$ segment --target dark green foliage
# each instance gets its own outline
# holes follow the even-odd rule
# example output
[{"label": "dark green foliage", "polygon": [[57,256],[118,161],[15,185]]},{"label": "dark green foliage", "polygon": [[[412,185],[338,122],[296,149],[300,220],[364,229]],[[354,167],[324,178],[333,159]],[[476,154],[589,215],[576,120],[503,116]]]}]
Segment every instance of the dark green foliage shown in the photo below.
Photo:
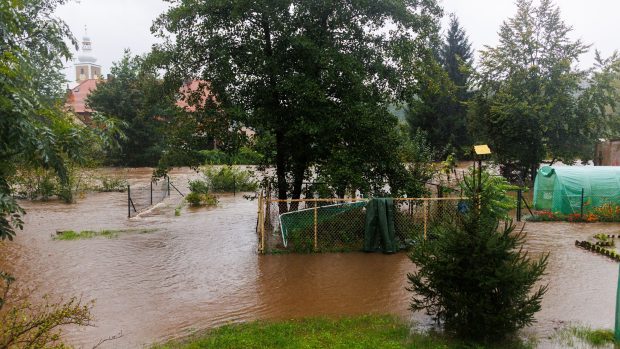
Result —
[{"label": "dark green foliage", "polygon": [[[20,1],[3,1],[0,6],[0,228],[0,240],[13,238],[16,229],[22,226],[20,217],[24,212],[14,200],[11,180],[20,166],[49,170],[57,177],[62,197],[67,201],[72,201],[71,178],[67,163],[82,163],[97,145],[108,130],[93,131],[76,125],[62,108],[63,87],[64,79],[62,74],[63,62],[71,57],[71,50],[68,43],[77,45],[67,25],[53,15],[54,9],[66,1],[60,0],[24,0]],[[49,180],[42,189],[44,195],[50,191]]]},{"label": "dark green foliage", "polygon": [[469,79],[472,72],[473,59],[474,55],[468,38],[465,31],[461,26],[457,18],[454,14],[450,16],[450,22],[448,32],[440,52],[440,59],[442,66],[447,73],[449,78],[457,88],[457,99],[460,101],[466,101],[469,94],[467,90],[469,83]]},{"label": "dark green foliage", "polygon": [[198,179],[194,180],[189,180],[189,188],[191,192],[185,196],[185,200],[192,206],[213,205],[217,205],[217,199],[214,195],[210,194],[211,189],[211,185],[208,179]]},{"label": "dark green foliage", "polygon": [[434,60],[427,63],[428,69],[422,78],[424,83],[409,104],[409,110],[406,118],[413,135],[419,128],[427,133],[428,139],[431,145],[436,151],[437,159],[443,159],[456,149],[459,155],[469,155],[470,140],[467,129],[467,103],[471,97],[469,90],[469,78],[473,69],[473,51],[466,35],[457,18],[452,14],[449,29],[444,42],[440,46]]},{"label": "dark green foliage", "polygon": [[162,152],[164,140],[164,131],[168,126],[168,121],[177,112],[174,105],[174,94],[166,92],[154,70],[149,69],[144,63],[144,58],[139,56],[132,56],[130,51],[126,50],[121,60],[114,63],[111,69],[111,79],[98,83],[97,89],[88,96],[87,102],[90,108],[102,114],[114,117],[124,122],[123,130],[125,134],[124,139],[119,139],[120,147],[109,155],[108,162],[114,165],[131,166],[153,166],[157,164]]},{"label": "dark green foliage", "polygon": [[[388,107],[405,88],[418,82],[421,67],[418,63],[429,55],[428,38],[437,32],[437,23],[441,10],[434,0],[420,1],[409,0],[360,2],[333,0],[322,2],[236,0],[223,2],[201,2],[181,0],[158,18],[152,30],[165,41],[154,49],[152,57],[166,72],[166,79],[178,83],[191,76],[209,82],[209,91],[218,102],[204,108],[206,122],[196,119],[184,123],[185,134],[209,135],[223,142],[226,149],[238,149],[241,145],[234,136],[245,126],[256,131],[255,139],[266,164],[275,165],[277,182],[277,196],[281,199],[300,196],[303,182],[313,166],[332,166],[344,158],[347,162],[342,165],[352,170],[361,164],[366,175],[376,173],[375,181],[382,181],[393,172],[402,170],[393,150],[398,145],[391,136],[398,120],[388,112]],[[192,156],[193,143],[185,142],[185,147],[177,147]],[[390,36],[380,29],[390,24]],[[192,105],[200,107],[203,100],[196,98]],[[348,178],[337,182],[349,184],[352,180]]]},{"label": "dark green foliage", "polygon": [[253,179],[252,175],[249,171],[230,166],[223,166],[219,168],[211,167],[204,169],[203,173],[208,183],[209,189],[214,192],[234,192],[255,191],[258,187],[258,183]]},{"label": "dark green foliage", "polygon": [[510,219],[509,215],[509,211],[516,208],[516,203],[514,198],[506,195],[506,191],[513,191],[518,189],[519,187],[511,185],[503,176],[493,175],[484,169],[480,173],[478,168],[470,170],[460,183],[462,195],[463,197],[472,198],[481,193],[478,197],[480,201],[480,214],[490,219],[502,220],[506,220]]},{"label": "dark green foliage", "polygon": [[475,86],[479,89],[477,95],[470,105],[470,128],[477,140],[490,145],[496,159],[502,165],[503,173],[507,177],[525,179],[529,174],[533,178],[540,163],[545,159],[570,163],[578,159],[584,161],[593,157],[593,146],[599,139],[615,133],[612,127],[617,124],[617,115],[613,113],[617,100],[614,96],[616,92],[608,82],[613,73],[613,59],[603,60],[596,56],[599,62],[595,69],[587,71],[576,69],[579,56],[588,51],[588,46],[577,40],[570,40],[571,27],[562,22],[559,9],[549,0],[542,0],[537,8],[529,0],[518,0],[516,15],[503,23],[499,32],[499,44],[495,47],[488,47],[481,52],[481,58]]},{"label": "dark green foliage", "polygon": [[207,165],[258,165],[262,163],[263,156],[259,153],[250,148],[244,146],[239,149],[237,153],[229,154],[221,150],[203,150],[199,151],[200,156],[202,156],[201,162]]},{"label": "dark green foliage", "polygon": [[[411,290],[414,294],[410,308],[415,311],[424,310],[444,325],[445,330],[462,338],[480,341],[495,341],[513,334],[517,330],[534,322],[534,314],[539,311],[542,298],[547,290],[547,286],[534,287],[544,274],[548,255],[543,255],[539,260],[531,260],[522,249],[525,236],[522,231],[515,231],[515,227],[510,221],[498,227],[500,213],[487,206],[492,205],[501,189],[497,188],[492,190],[482,190],[480,196],[468,201],[469,212],[447,220],[433,232],[433,238],[423,242],[410,252],[411,261],[418,267],[417,272],[408,275]],[[483,183],[483,187],[494,186],[489,183]]]},{"label": "dark green foliage", "polygon": [[103,176],[98,178],[100,182],[102,184],[94,189],[101,192],[123,192],[127,191],[128,183],[125,179],[116,177]]},{"label": "dark green foliage", "polygon": [[193,191],[186,195],[185,200],[193,206],[199,206],[202,204],[203,200],[203,194],[202,194],[198,192],[193,192]]},{"label": "dark green foliage", "polygon": [[189,183],[189,188],[191,192],[203,194],[208,194],[209,192],[209,183],[204,180],[199,179],[195,180],[190,180]]}]

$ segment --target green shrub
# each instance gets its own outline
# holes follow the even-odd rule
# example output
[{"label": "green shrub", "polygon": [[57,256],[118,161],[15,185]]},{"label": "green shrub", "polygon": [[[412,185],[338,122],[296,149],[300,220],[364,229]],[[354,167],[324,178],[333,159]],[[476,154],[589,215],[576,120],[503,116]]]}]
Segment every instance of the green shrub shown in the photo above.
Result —
[{"label": "green shrub", "polygon": [[203,157],[203,163],[213,165],[224,165],[228,163],[228,155],[222,151],[220,150],[202,150],[198,153]]},{"label": "green shrub", "polygon": [[127,189],[128,183],[125,179],[116,177],[102,176],[98,178],[100,182],[100,186],[95,186],[95,190],[102,192],[125,192]]},{"label": "green shrub", "polygon": [[194,193],[207,194],[209,193],[209,186],[208,182],[205,181],[200,179],[195,179],[197,180],[190,180],[189,183],[189,187],[190,191]]},{"label": "green shrub", "polygon": [[208,167],[203,170],[203,173],[209,183],[209,187],[212,192],[234,192],[255,191],[258,187],[258,182],[253,179],[252,175],[249,171],[240,169],[230,166],[225,166],[220,168]]},{"label": "green shrub", "polygon": [[256,165],[261,163],[263,156],[257,152],[247,147],[241,147],[238,153],[230,155],[220,150],[203,150],[199,152],[203,159],[203,163],[210,165]]},{"label": "green shrub", "polygon": [[199,206],[202,204],[203,200],[203,194],[196,192],[191,192],[185,196],[185,200],[192,206]]},{"label": "green shrub", "polygon": [[218,203],[217,199],[214,195],[195,192],[190,192],[189,194],[185,196],[185,200],[192,206],[215,205]]},{"label": "green shrub", "polygon": [[93,317],[91,313],[93,302],[83,303],[78,297],[73,297],[66,302],[56,303],[51,301],[50,297],[46,296],[36,305],[24,300],[15,292],[10,292],[11,285],[15,280],[12,276],[0,271],[0,348],[69,348],[62,341],[61,335],[63,330],[67,325],[86,326],[93,326]]},{"label": "green shrub", "polygon": [[[469,212],[447,220],[434,233],[434,238],[424,241],[411,250],[410,259],[418,268],[416,272],[408,275],[410,285],[409,290],[413,292],[411,309],[415,311],[423,310],[444,324],[445,330],[465,339],[488,341],[499,340],[534,322],[534,314],[539,311],[542,298],[547,290],[547,285],[533,287],[541,278],[547,265],[548,254],[544,254],[540,259],[532,261],[522,249],[525,235],[521,232],[516,232],[511,222],[498,229],[499,220],[504,216],[503,211],[485,206],[503,200],[501,186],[482,191],[480,197],[475,196],[468,202]],[[483,176],[483,188],[496,185]]]},{"label": "green shrub", "polygon": [[18,197],[34,200],[39,199],[44,200],[48,200],[57,194],[57,189],[59,186],[56,175],[50,170],[39,168],[29,168],[23,167],[18,170],[16,175],[11,181],[13,186],[16,188],[16,192]]}]

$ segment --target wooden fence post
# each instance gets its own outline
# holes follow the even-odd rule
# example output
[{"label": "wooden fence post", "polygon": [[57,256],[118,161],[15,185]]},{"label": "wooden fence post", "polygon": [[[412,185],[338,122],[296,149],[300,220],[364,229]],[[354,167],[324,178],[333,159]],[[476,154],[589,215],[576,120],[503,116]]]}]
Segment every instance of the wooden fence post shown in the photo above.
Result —
[{"label": "wooden fence post", "polygon": [[263,195],[262,190],[259,194],[258,206],[257,215],[257,232],[259,235],[259,253],[264,253],[262,243],[263,239],[262,224],[263,202]]},{"label": "wooden fence post", "polygon": [[429,213],[428,206],[428,200],[424,200],[423,202],[424,212],[424,240],[428,239],[427,238],[428,220],[428,211]]}]

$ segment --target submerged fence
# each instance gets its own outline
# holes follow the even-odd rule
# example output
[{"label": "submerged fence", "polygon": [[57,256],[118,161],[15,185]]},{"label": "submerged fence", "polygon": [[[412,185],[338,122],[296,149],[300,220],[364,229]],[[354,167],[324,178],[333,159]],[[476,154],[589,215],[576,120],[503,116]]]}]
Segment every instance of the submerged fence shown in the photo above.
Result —
[{"label": "submerged fence", "polygon": [[170,196],[170,190],[173,185],[170,181],[169,177],[166,178],[152,181],[148,184],[140,185],[127,186],[127,204],[128,216],[129,218],[133,217]]},{"label": "submerged fence", "polygon": [[[363,250],[366,213],[366,203],[368,199],[352,198],[277,200],[260,194],[259,198],[257,228],[259,239],[259,253],[266,253],[282,250],[297,252],[330,252]],[[463,199],[459,197],[446,197],[442,198],[394,198],[394,229],[398,245],[403,248],[419,239],[424,239],[442,222],[455,217],[463,207]]]}]

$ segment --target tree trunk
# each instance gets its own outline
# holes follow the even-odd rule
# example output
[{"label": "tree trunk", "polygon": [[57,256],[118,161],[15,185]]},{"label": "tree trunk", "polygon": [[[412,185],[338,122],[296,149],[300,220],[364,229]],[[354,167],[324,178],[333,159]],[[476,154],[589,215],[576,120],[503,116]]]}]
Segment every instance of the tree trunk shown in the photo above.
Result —
[{"label": "tree trunk", "polygon": [[[307,166],[305,160],[299,163],[294,167],[293,182],[292,199],[299,199],[301,195],[303,183],[304,175]],[[296,211],[299,206],[299,202],[291,202],[290,209],[292,211]]]},{"label": "tree trunk", "polygon": [[[276,134],[276,174],[277,178],[278,198],[280,200],[287,200],[287,194],[288,184],[286,180],[286,167],[285,146],[283,138],[284,138],[282,131],[278,131]],[[279,202],[279,214],[285,213],[288,211],[288,207],[287,202]]]}]

